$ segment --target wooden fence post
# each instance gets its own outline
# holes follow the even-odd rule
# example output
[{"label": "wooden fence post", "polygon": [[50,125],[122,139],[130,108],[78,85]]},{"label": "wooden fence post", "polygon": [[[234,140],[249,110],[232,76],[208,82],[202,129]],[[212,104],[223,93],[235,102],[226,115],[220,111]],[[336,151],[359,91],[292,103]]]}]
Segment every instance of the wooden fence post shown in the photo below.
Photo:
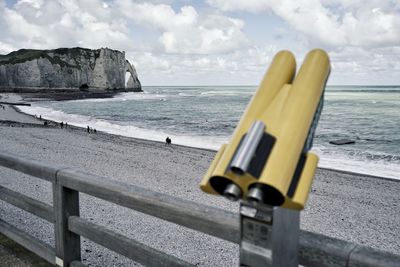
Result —
[{"label": "wooden fence post", "polygon": [[73,261],[81,261],[81,251],[80,236],[68,230],[68,216],[79,216],[79,192],[65,187],[58,183],[58,178],[57,176],[56,181],[53,185],[53,202],[55,217],[55,222],[54,226],[55,234],[56,261],[56,265],[66,267]]}]

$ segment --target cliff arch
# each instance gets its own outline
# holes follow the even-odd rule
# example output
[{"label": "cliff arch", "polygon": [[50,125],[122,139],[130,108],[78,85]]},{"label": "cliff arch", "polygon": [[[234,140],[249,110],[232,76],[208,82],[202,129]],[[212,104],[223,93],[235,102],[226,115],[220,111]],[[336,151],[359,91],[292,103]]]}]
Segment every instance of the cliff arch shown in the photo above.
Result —
[{"label": "cliff arch", "polygon": [[126,61],[125,68],[125,72],[129,73],[130,75],[127,83],[126,84],[125,88],[127,91],[142,92],[141,87],[140,81],[138,80],[136,71],[133,65],[127,60]]}]

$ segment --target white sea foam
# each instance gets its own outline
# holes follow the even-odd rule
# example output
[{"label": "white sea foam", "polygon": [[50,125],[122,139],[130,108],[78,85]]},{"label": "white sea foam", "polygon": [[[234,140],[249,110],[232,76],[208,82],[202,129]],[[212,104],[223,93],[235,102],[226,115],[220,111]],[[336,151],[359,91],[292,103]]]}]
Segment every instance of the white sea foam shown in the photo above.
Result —
[{"label": "white sea foam", "polygon": [[321,167],[358,173],[390,178],[400,179],[399,172],[400,174],[400,165],[396,162],[391,162],[387,160],[373,160],[361,155],[357,156],[351,155],[347,155],[343,153],[337,153],[327,152],[327,150],[317,146],[312,148],[314,152],[319,155],[320,160],[318,165]]},{"label": "white sea foam", "polygon": [[140,93],[134,92],[130,92],[126,93],[121,93],[112,98],[93,98],[77,100],[72,100],[70,101],[91,102],[108,102],[134,100],[140,101],[147,100],[164,100],[171,96],[168,96],[164,94],[153,94],[144,92]]},{"label": "white sea foam", "polygon": [[[169,136],[175,144],[183,145],[192,147],[203,148],[218,150],[222,144],[227,142],[230,137],[216,136],[195,136],[174,134],[158,130],[145,129],[131,125],[121,125],[111,121],[73,114],[68,114],[61,111],[43,107],[35,106],[21,106],[20,110],[25,113],[33,115],[41,115],[43,119],[53,120],[58,122],[63,121],[69,124],[85,128],[89,126],[101,131],[113,134],[149,140],[164,142],[166,136]],[[364,159],[358,160],[354,157],[347,157],[346,155],[331,153],[327,153],[321,148],[316,147],[313,149],[320,157],[320,161],[319,166],[332,169],[342,170],[359,173],[391,178],[400,179],[399,175],[400,171],[400,164],[393,163],[382,161]]]},{"label": "white sea foam", "polygon": [[380,162],[370,161],[359,161],[354,159],[350,160],[343,158],[333,158],[328,156],[320,155],[320,161],[318,165],[321,167],[333,169],[338,170],[343,170],[357,173],[377,176],[382,177],[392,178],[400,180],[399,174],[400,172],[400,165]]},{"label": "white sea foam", "polygon": [[179,96],[184,96],[189,97],[198,96],[195,94],[181,93],[178,93]]},{"label": "white sea foam", "polygon": [[243,91],[235,90],[228,91],[230,90],[223,90],[219,91],[211,91],[201,92],[201,95],[205,96],[212,95],[228,96],[243,95],[250,95],[254,92]]},{"label": "white sea foam", "polygon": [[200,148],[214,149],[214,150],[218,149],[220,145],[228,139],[225,137],[207,137],[184,135],[175,134],[157,130],[145,129],[131,125],[122,125],[111,121],[80,115],[72,114],[68,114],[61,111],[49,108],[36,106],[21,106],[20,110],[25,113],[32,115],[41,115],[43,119],[59,122],[66,122],[70,125],[86,128],[88,126],[107,133],[143,139],[163,142],[168,135],[172,140],[174,144],[176,144]]}]

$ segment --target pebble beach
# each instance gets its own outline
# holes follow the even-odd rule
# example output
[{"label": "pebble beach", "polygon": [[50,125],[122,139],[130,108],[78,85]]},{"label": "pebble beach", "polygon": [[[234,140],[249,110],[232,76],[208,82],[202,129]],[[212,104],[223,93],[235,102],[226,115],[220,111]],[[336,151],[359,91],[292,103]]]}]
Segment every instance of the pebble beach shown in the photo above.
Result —
[{"label": "pebble beach", "polygon": [[[5,109],[0,109],[0,151],[11,153],[52,164],[72,167],[95,174],[162,193],[235,212],[238,212],[238,203],[230,202],[224,198],[207,195],[200,190],[198,185],[215,155],[215,151],[175,145],[166,146],[163,142],[148,141],[103,133],[89,134],[85,129],[76,127],[60,128],[57,123],[44,128],[43,122],[35,118],[18,112],[9,105],[5,105]],[[301,229],[318,233],[394,253],[400,254],[400,180],[390,179],[318,168],[306,209],[301,214]],[[169,253],[198,266],[238,266],[238,249],[237,245],[165,222],[89,196],[81,193],[81,216],[89,220],[135,239],[145,244]],[[0,167],[0,177],[1,185],[52,205],[52,191],[50,183]],[[0,201],[0,218],[24,230],[54,246],[52,225],[36,217]],[[83,262],[92,266],[137,266],[132,261],[99,246],[88,240],[82,239],[82,254]]]}]

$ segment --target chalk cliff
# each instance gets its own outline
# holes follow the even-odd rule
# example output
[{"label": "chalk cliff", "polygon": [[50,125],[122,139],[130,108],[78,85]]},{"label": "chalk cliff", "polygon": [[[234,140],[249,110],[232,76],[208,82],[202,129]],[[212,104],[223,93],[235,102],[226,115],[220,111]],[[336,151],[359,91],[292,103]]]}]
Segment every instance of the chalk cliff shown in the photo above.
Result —
[{"label": "chalk cliff", "polygon": [[[141,91],[141,85],[134,68],[125,58],[125,53],[120,51],[103,48],[95,50],[76,47],[78,48],[62,48],[51,50],[41,50],[23,49],[12,52],[7,55],[0,55],[0,91],[9,91],[11,90],[24,92],[45,91],[60,91],[64,90],[73,91],[85,91],[98,92],[114,90],[135,91]],[[131,73],[127,84],[125,81],[126,72]]]}]

